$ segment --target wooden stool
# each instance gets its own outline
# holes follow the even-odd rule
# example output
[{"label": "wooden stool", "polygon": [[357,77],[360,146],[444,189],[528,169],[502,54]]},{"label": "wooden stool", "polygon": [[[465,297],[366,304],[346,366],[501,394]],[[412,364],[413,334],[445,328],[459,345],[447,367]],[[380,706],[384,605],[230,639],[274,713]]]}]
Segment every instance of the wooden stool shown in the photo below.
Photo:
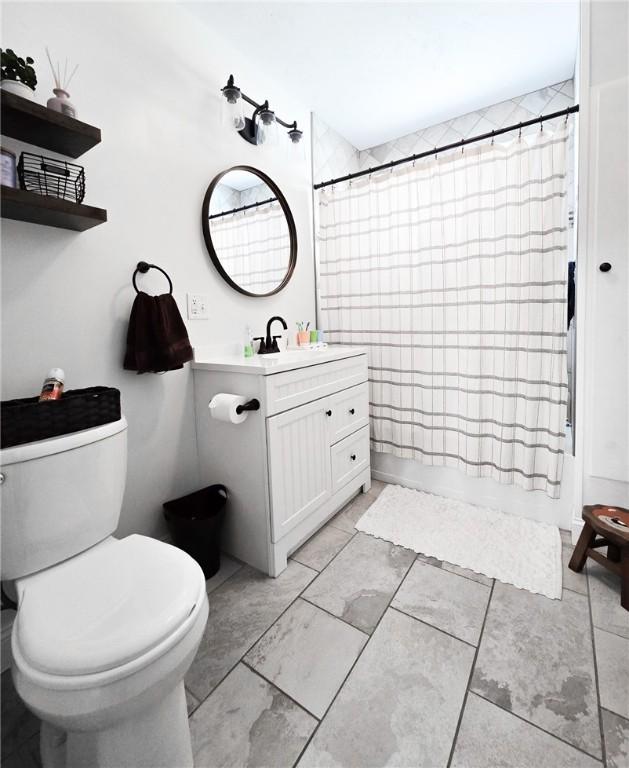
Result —
[{"label": "wooden stool", "polygon": [[[629,510],[623,508],[594,505],[583,507],[582,516],[585,523],[569,563],[569,568],[577,573],[581,571],[589,556],[607,569],[621,576],[621,606],[629,611]],[[609,547],[607,557],[596,550],[605,546]]]}]

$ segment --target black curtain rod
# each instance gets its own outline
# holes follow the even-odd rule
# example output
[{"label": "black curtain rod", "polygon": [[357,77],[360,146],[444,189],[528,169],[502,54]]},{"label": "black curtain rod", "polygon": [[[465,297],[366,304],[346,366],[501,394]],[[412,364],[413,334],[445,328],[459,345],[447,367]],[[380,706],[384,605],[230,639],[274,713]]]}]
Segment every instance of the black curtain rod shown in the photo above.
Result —
[{"label": "black curtain rod", "polygon": [[420,159],[432,156],[445,151],[462,147],[469,144],[494,137],[499,135],[526,127],[549,120],[579,112],[579,105],[575,105],[565,109],[537,117],[508,127],[500,128],[484,134],[464,139],[439,147],[380,165],[313,185],[315,190],[338,183],[350,180]]},{"label": "black curtain rod", "polygon": [[214,214],[208,216],[208,219],[212,219],[225,216],[231,214],[249,209],[267,204],[272,202],[277,201],[277,197],[273,197],[268,199],[239,207],[222,212]]}]

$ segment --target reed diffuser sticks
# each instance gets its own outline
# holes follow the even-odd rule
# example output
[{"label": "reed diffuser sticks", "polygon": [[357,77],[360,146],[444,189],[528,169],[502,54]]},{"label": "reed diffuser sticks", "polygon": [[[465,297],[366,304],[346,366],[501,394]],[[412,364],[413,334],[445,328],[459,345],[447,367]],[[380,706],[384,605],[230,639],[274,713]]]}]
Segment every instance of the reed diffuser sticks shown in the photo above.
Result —
[{"label": "reed diffuser sticks", "polygon": [[55,88],[66,92],[77,70],[79,65],[77,64],[72,71],[68,79],[67,75],[68,61],[66,57],[63,74],[63,79],[61,76],[60,62],[57,62],[56,67],[53,62],[48,48],[46,45],[46,52],[55,83]]}]

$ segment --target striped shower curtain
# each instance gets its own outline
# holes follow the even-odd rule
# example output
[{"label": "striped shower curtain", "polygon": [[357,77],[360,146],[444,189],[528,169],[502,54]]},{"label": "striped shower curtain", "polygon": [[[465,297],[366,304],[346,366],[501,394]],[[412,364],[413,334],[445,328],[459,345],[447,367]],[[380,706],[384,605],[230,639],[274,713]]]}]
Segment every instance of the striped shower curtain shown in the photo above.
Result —
[{"label": "striped shower curtain", "polygon": [[371,449],[417,460],[428,465],[456,467],[475,477],[488,477],[559,497],[567,400],[566,335],[567,228],[565,211],[567,126],[551,134],[545,129],[532,138],[517,138],[509,145],[480,145],[319,190],[318,259],[319,323],[332,342],[365,346],[369,354]]},{"label": "striped shower curtain", "polygon": [[231,278],[242,287],[255,293],[266,293],[276,288],[284,278],[288,268],[290,253],[290,238],[286,218],[279,202],[275,201],[259,207],[211,219],[210,230],[213,243],[222,265]]}]

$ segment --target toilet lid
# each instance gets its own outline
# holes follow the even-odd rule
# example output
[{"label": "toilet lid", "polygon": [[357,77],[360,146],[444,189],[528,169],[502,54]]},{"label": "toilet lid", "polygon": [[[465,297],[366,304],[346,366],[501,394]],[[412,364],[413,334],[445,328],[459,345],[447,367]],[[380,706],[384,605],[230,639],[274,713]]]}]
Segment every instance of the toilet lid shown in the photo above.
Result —
[{"label": "toilet lid", "polygon": [[144,654],[175,631],[191,613],[196,603],[204,577],[198,564],[179,549],[154,539],[138,535],[132,535],[120,540],[108,539],[80,555],[19,581],[18,588],[20,598],[15,630],[20,652],[32,666],[44,672],[60,675],[81,675],[99,672],[118,667]]}]

